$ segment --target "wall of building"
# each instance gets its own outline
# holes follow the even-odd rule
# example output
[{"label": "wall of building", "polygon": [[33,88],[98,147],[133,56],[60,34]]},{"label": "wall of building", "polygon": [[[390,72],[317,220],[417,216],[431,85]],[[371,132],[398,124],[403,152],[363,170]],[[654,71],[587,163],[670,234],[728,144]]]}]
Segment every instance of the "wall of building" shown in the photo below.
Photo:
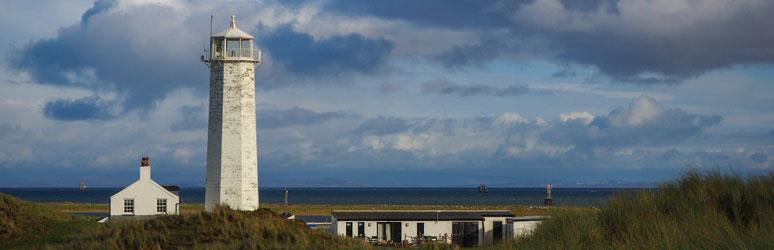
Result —
[{"label": "wall of building", "polygon": [[531,221],[514,221],[513,223],[513,227],[514,237],[516,238],[526,236],[532,233],[536,228],[542,221],[538,220],[533,220]]},{"label": "wall of building", "polygon": [[207,171],[205,201],[205,209],[210,210],[221,203],[237,210],[254,210],[258,208],[258,183],[257,170],[258,154],[256,128],[255,93],[255,64],[251,62],[228,61],[224,63],[214,62],[209,66],[211,70],[209,112],[207,160]]},{"label": "wall of building", "polygon": [[[424,223],[424,235],[441,237],[445,235],[447,236],[447,243],[451,244],[452,236],[452,222],[476,222],[479,226],[479,237],[480,245],[484,244],[488,244],[492,242],[491,229],[491,223],[494,221],[498,221],[501,219],[503,223],[503,230],[505,231],[506,222],[504,217],[502,218],[491,218],[489,221],[489,234],[487,234],[482,221],[466,221],[462,220],[458,221],[436,221],[432,220],[428,221],[400,221],[402,226],[401,231],[404,239],[409,239],[409,236],[414,237],[417,235],[417,223]],[[357,237],[357,228],[358,222],[365,222],[365,236],[368,237],[377,236],[377,222],[399,222],[397,221],[339,221],[334,219],[332,225],[331,232],[337,235],[346,236],[346,222],[352,222],[353,228],[353,237]],[[506,239],[504,233],[502,239]],[[485,235],[489,235],[488,241]]]},{"label": "wall of building", "polygon": [[507,217],[484,217],[483,229],[484,241],[485,244],[490,244],[494,242],[494,221],[498,221],[502,223],[501,239],[506,240],[506,235]]},{"label": "wall of building", "polygon": [[[177,204],[179,203],[179,197],[171,193],[153,181],[148,179],[140,179],[126,188],[110,197],[110,216],[135,215],[153,215],[166,214],[157,212],[157,199],[167,199],[167,214],[177,214],[179,213]],[[134,199],[134,213],[124,213],[124,199]]]}]

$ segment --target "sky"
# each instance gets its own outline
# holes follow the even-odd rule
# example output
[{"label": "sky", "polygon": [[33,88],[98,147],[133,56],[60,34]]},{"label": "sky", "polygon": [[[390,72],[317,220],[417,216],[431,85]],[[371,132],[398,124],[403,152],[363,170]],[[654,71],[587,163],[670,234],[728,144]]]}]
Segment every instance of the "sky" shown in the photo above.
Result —
[{"label": "sky", "polygon": [[255,45],[263,51],[263,62],[255,68],[260,186],[476,187],[481,183],[493,186],[534,187],[552,183],[556,186],[642,186],[673,179],[689,169],[725,171],[742,175],[769,173],[774,166],[774,18],[774,2],[765,0],[604,0],[582,1],[560,0],[497,1],[493,0],[258,1],[153,0],[41,1],[7,0],[0,4],[0,159],[0,187],[74,187],[83,179],[91,186],[120,187],[137,179],[140,156],[152,157],[154,180],[193,188],[204,186],[209,69],[198,60],[208,42],[210,15],[214,15],[214,32],[226,29],[230,15],[237,15],[238,27],[256,37]]}]

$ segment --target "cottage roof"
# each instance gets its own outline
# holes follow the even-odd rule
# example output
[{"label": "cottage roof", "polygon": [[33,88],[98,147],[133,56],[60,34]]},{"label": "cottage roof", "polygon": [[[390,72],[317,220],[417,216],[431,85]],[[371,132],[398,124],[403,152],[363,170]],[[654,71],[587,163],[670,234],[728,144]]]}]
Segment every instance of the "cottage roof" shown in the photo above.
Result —
[{"label": "cottage roof", "polygon": [[418,221],[449,220],[484,220],[484,217],[513,217],[514,215],[510,211],[500,210],[477,211],[469,210],[443,210],[439,211],[425,210],[381,210],[377,211],[367,210],[362,211],[352,210],[343,211],[339,210],[332,212],[332,216],[339,220],[350,220],[373,221],[379,220],[396,221],[403,221],[414,220]]},{"label": "cottage roof", "polygon": [[329,223],[331,222],[331,218],[330,216],[322,215],[298,215],[294,218],[297,220],[302,221],[306,223]]},{"label": "cottage roof", "polygon": [[522,216],[518,217],[514,217],[508,220],[515,221],[541,221],[549,218],[549,216]]},{"label": "cottage roof", "polygon": [[250,39],[254,39],[254,37],[243,31],[237,28],[236,22],[236,18],[235,16],[231,16],[231,22],[228,28],[225,30],[213,35],[212,37],[215,38],[235,38]]},{"label": "cottage roof", "polygon": [[178,192],[180,190],[179,186],[173,185],[162,185],[162,187],[168,191],[173,192]]}]

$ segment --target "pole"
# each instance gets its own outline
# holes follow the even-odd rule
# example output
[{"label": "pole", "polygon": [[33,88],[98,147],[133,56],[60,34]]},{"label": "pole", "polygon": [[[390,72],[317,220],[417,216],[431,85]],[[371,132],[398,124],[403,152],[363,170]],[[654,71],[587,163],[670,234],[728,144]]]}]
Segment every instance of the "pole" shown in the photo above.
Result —
[{"label": "pole", "polygon": [[208,61],[211,61],[212,57],[212,52],[213,54],[212,48],[213,50],[212,45],[213,21],[214,16],[212,15],[211,14],[210,23],[210,30],[208,40],[207,38],[209,45],[209,56]]},{"label": "pole", "polygon": [[288,192],[287,187],[285,187],[284,194],[284,199],[285,211],[284,211],[287,216],[288,199]]}]

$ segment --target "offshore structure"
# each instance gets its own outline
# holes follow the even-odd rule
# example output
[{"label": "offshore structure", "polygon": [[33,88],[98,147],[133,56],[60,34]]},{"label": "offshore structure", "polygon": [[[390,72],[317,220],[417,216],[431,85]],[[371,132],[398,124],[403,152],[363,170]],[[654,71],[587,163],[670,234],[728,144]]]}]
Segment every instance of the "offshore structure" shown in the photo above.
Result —
[{"label": "offshore structure", "polygon": [[212,16],[210,27],[210,42],[209,49],[201,59],[210,69],[209,115],[208,122],[205,210],[210,212],[215,206],[224,205],[236,210],[252,211],[259,207],[258,180],[258,153],[256,123],[255,92],[255,66],[261,61],[261,52],[253,45],[254,37],[237,28],[236,16],[232,16],[228,29],[214,35],[212,33]]}]

